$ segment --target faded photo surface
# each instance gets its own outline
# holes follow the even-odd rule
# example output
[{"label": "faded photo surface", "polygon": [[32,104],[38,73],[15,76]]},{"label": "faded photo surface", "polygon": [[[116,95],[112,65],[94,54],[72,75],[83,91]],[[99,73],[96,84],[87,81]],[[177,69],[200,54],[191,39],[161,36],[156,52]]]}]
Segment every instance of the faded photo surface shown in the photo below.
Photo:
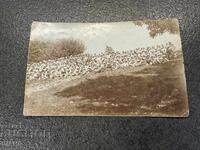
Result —
[{"label": "faded photo surface", "polygon": [[186,117],[189,115],[187,94],[182,50],[178,22],[176,19],[164,19],[162,20],[130,21],[126,22],[96,23],[55,23],[33,22],[31,31],[28,56],[28,60],[26,76],[25,96],[24,105],[24,116],[95,116],[99,115],[130,116],[176,117]]}]

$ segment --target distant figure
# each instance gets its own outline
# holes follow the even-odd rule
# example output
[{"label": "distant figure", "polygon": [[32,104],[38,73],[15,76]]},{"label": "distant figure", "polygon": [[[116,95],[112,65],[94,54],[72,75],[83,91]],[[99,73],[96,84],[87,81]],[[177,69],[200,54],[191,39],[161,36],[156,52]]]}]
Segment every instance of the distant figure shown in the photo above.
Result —
[{"label": "distant figure", "polygon": [[106,46],[105,53],[108,54],[112,54],[114,51],[112,47],[108,46]]},{"label": "distant figure", "polygon": [[166,52],[167,57],[169,60],[173,58],[174,54],[175,47],[174,46],[170,41],[167,45]]}]

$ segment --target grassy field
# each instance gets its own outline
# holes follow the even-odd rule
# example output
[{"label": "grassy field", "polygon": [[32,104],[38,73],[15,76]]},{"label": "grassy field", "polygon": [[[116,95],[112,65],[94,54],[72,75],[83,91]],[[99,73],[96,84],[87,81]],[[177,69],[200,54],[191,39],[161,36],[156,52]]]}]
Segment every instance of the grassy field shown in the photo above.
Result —
[{"label": "grassy field", "polygon": [[80,112],[84,114],[109,115],[147,115],[151,114],[153,115],[160,114],[163,116],[184,116],[188,114],[187,107],[188,107],[184,73],[183,64],[182,59],[176,59],[162,64],[154,65],[137,72],[133,72],[126,75],[122,74],[116,74],[113,76],[100,76],[97,78],[89,79],[74,86],[66,88],[63,90],[55,93],[56,96],[64,98],[69,98],[77,96],[80,97],[77,107]]}]

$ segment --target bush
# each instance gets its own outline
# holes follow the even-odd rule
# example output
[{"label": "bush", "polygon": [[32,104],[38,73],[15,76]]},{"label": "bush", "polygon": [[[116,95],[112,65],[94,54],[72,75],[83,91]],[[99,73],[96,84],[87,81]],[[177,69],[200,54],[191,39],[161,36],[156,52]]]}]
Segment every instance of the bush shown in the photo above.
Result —
[{"label": "bush", "polygon": [[47,57],[45,50],[48,49],[48,45],[50,45],[46,43],[41,41],[30,41],[29,48],[29,63],[38,62],[42,60],[48,59],[48,55]]}]

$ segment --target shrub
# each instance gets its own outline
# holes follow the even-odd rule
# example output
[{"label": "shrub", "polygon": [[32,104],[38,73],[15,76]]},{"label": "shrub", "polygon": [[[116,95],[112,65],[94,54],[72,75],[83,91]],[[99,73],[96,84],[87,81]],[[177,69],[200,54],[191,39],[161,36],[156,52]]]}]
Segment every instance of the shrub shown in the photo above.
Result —
[{"label": "shrub", "polygon": [[48,55],[47,57],[44,50],[48,48],[48,44],[44,42],[40,41],[30,41],[29,48],[29,63],[38,62],[44,59],[48,59]]}]

